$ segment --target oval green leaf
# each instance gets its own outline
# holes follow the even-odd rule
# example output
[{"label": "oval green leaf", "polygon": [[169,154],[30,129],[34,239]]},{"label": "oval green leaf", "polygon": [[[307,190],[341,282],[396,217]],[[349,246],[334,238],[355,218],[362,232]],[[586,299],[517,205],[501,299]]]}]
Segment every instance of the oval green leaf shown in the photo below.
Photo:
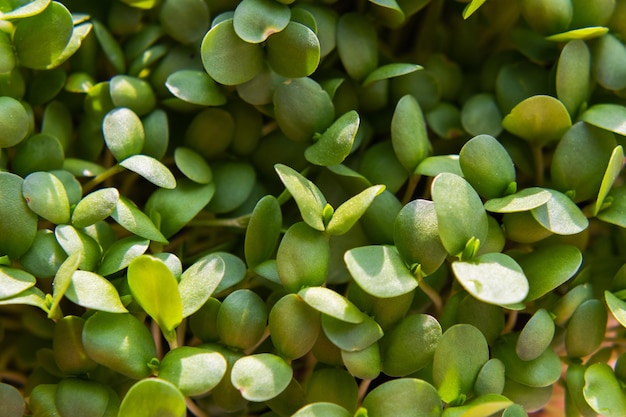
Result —
[{"label": "oval green leaf", "polygon": [[563,135],[572,125],[569,114],[564,104],[557,99],[553,97],[545,95],[535,95],[524,100],[516,105],[507,116],[506,115],[502,122],[504,128],[515,135],[535,145],[542,145],[559,140]]},{"label": "oval green leaf", "polygon": [[66,297],[74,303],[86,308],[114,313],[123,313],[128,311],[121,302],[119,294],[114,286],[107,280],[101,276],[92,272],[86,271],[75,271],[72,275],[71,282],[65,294]]},{"label": "oval green leaf", "polygon": [[405,95],[397,103],[394,111],[391,123],[391,141],[395,154],[402,165],[408,172],[413,172],[417,167],[432,151],[423,114],[420,106],[417,100],[411,95]]},{"label": "oval green leaf", "polygon": [[216,386],[222,379],[226,372],[227,364],[226,360],[222,354],[208,350],[200,348],[188,346],[182,346],[168,352],[164,357],[161,362],[159,370],[159,378],[166,380],[172,383],[186,396],[195,396],[205,394]]},{"label": "oval green leaf", "polygon": [[317,186],[305,177],[293,169],[283,164],[276,164],[275,169],[283,183],[297,204],[303,219],[308,225],[317,230],[324,231],[325,227],[323,213],[327,203],[326,199]]},{"label": "oval green leaf", "polygon": [[176,97],[186,102],[203,106],[218,106],[226,103],[226,98],[214,81],[205,71],[187,69],[174,72],[168,77],[165,84],[168,90]]},{"label": "oval green leaf", "polygon": [[344,260],[350,273],[358,285],[366,292],[376,297],[387,298],[399,296],[411,292],[418,286],[418,282],[406,265],[397,250],[391,246],[365,246],[348,250],[344,255]]},{"label": "oval green leaf", "polygon": [[317,68],[320,61],[320,43],[315,33],[309,28],[303,24],[291,21],[283,30],[270,36],[266,42],[266,58],[269,65],[273,71],[282,76],[290,78],[306,77],[312,74]]},{"label": "oval green leaf", "polygon": [[185,318],[199,310],[207,301],[219,284],[224,276],[225,270],[225,264],[221,257],[213,255],[209,255],[197,261],[184,271],[179,282],[178,287],[182,304],[182,317]]},{"label": "oval green leaf", "polygon": [[562,193],[555,190],[547,190],[553,195],[547,203],[531,210],[532,215],[537,221],[540,224],[548,230],[556,234],[563,235],[571,235],[579,233],[586,229],[589,225],[589,221],[580,209],[569,197]]},{"label": "oval green leaf", "polygon": [[145,214],[131,201],[125,197],[120,195],[120,198],[117,203],[116,207],[111,214],[112,218],[123,227],[133,233],[144,238],[167,244],[167,240],[156,227],[149,217]]},{"label": "oval green leaf", "polygon": [[70,211],[70,207],[67,194],[62,182],[53,174],[46,172],[34,172],[25,178],[22,185],[22,194],[28,205],[31,210],[47,220],[55,224],[62,224],[69,223]]},{"label": "oval green leaf", "polygon": [[176,179],[168,168],[158,160],[146,155],[132,155],[120,162],[119,165],[138,174],[157,186],[168,189],[174,189],[176,186]]},{"label": "oval green leaf", "polygon": [[431,191],[437,217],[440,237],[443,245],[450,255],[461,257],[469,241],[473,239],[477,241],[479,246],[486,239],[488,231],[488,219],[480,197],[468,182],[459,176],[448,173],[442,173],[435,178],[432,184]]},{"label": "oval green leaf", "polygon": [[182,320],[182,304],[177,280],[164,262],[154,257],[147,255],[142,255],[132,260],[128,267],[127,279],[133,297],[147,314],[152,317],[163,331],[168,339]]},{"label": "oval green leaf", "polygon": [[36,282],[36,278],[29,273],[22,270],[6,266],[0,266],[0,299],[4,299],[12,297],[34,286]]},{"label": "oval green leaf", "polygon": [[440,417],[444,407],[437,391],[432,385],[425,381],[413,378],[402,378],[394,380],[385,382],[368,393],[363,402],[363,406],[367,411],[367,417],[386,417],[390,416],[399,417],[412,417],[418,415],[421,417]]},{"label": "oval green leaf", "polygon": [[118,415],[132,415],[138,417],[152,417],[156,415],[166,415],[169,417],[186,417],[187,411],[184,394],[173,384],[163,379],[155,378],[148,378],[140,381],[131,386],[121,403]]},{"label": "oval green leaf", "polygon": [[260,402],[269,400],[277,396],[286,389],[292,378],[293,371],[290,365],[286,363],[283,359],[275,355],[267,353],[261,353],[243,357],[237,360],[232,367],[231,378],[232,383],[241,393],[244,398],[250,401]]},{"label": "oval green leaf", "polygon": [[129,236],[118,240],[106,251],[100,264],[96,272],[104,276],[110,275],[127,267],[133,259],[145,253],[149,246],[149,240],[136,236]]},{"label": "oval green leaf", "polygon": [[238,36],[245,41],[251,43],[260,43],[266,41],[271,35],[282,31],[290,23],[291,11],[289,7],[277,1],[271,0],[244,0],[238,4],[235,10],[233,18],[234,29]]},{"label": "oval green leaf", "polygon": [[305,158],[310,162],[317,165],[324,166],[336,165],[342,163],[349,154],[352,148],[360,123],[360,118],[357,112],[353,110],[346,113],[339,118],[311,145],[305,151]]},{"label": "oval green leaf", "polygon": [[281,130],[288,138],[297,142],[306,142],[311,141],[316,133],[324,132],[335,121],[335,111],[333,102],[327,92],[313,79],[305,77],[286,80],[275,88],[273,99],[274,109],[274,116]]},{"label": "oval green leaf", "polygon": [[511,192],[515,192],[516,173],[513,161],[504,147],[498,140],[489,135],[480,135],[474,137],[464,144],[459,154],[459,162],[465,178],[474,188],[480,195],[487,199],[502,197]]},{"label": "oval green leaf", "polygon": [[140,321],[129,313],[119,313],[97,312],[86,320],[83,330],[82,340],[85,350],[90,358],[100,364],[129,377],[135,379],[147,378],[152,372],[148,365],[151,360],[157,356],[156,347],[149,329]]},{"label": "oval green leaf", "polygon": [[141,153],[144,143],[144,129],[141,120],[135,112],[127,108],[118,108],[111,111],[105,115],[102,126],[102,130],[107,147],[118,161],[122,161],[130,156]]},{"label": "oval green leaf", "polygon": [[385,185],[378,185],[369,187],[360,193],[341,204],[334,212],[326,227],[326,232],[332,235],[341,235],[347,233],[368,209],[375,198],[385,190]]},{"label": "oval green leaf", "polygon": [[24,106],[17,100],[11,97],[4,96],[0,98],[0,148],[6,148],[14,146],[23,140],[29,131],[30,127],[30,118]]},{"label": "oval green leaf", "polygon": [[68,10],[63,4],[53,1],[41,12],[20,20],[16,22],[13,37],[13,44],[18,58],[22,66],[34,69],[44,69],[54,62],[61,55],[71,38],[74,27],[72,16]]},{"label": "oval green leaf", "polygon": [[282,227],[282,215],[279,202],[274,196],[268,195],[263,197],[257,202],[248,222],[244,244],[244,249],[245,259],[248,267],[253,268],[263,262],[271,258],[275,250]]},{"label": "oval green leaf", "polygon": [[342,321],[355,324],[360,323],[365,319],[365,315],[351,302],[347,299],[333,290],[323,287],[308,287],[299,291],[298,294],[308,305],[321,312]]},{"label": "oval green leaf", "polygon": [[81,228],[89,226],[107,218],[112,213],[116,206],[119,199],[119,191],[115,188],[110,187],[94,191],[86,196],[77,204],[72,213],[71,223],[77,228]]},{"label": "oval green leaf", "polygon": [[211,28],[204,37],[201,46],[201,58],[205,69],[212,78],[219,83],[227,85],[234,85],[241,84],[252,79],[263,68],[264,62],[263,48],[257,44],[248,43],[239,37],[235,31],[233,20],[229,19],[221,22]]},{"label": "oval green leaf", "polygon": [[491,304],[502,305],[509,305],[523,301],[529,292],[529,283],[522,269],[517,262],[507,255],[502,253],[486,253],[466,262],[452,262],[452,269],[457,279],[470,294],[481,301]]},{"label": "oval green leaf", "polygon": [[626,396],[623,391],[620,383],[616,377],[611,367],[605,363],[595,363],[588,367],[584,374],[584,381],[583,394],[586,401],[594,411],[604,416],[611,417],[626,415]]}]

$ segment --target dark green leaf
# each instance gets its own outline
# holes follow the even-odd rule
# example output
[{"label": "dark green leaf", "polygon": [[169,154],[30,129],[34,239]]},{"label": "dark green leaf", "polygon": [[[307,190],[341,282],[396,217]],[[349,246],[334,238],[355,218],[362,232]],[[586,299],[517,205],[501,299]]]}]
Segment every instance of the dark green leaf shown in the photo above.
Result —
[{"label": "dark green leaf", "polygon": [[360,123],[360,117],[356,111],[351,111],[346,113],[339,118],[319,137],[315,143],[308,147],[305,151],[305,158],[310,162],[317,165],[326,166],[341,164],[349,154],[353,146]]},{"label": "dark green leaf", "polygon": [[310,142],[316,133],[321,133],[331,126],[335,118],[334,105],[329,95],[317,82],[310,78],[304,77],[286,80],[276,87],[273,98],[275,119],[283,133],[290,139],[299,142]]},{"label": "dark green leaf", "polygon": [[105,276],[110,275],[127,267],[130,262],[135,258],[145,253],[149,245],[149,240],[135,236],[130,236],[117,240],[105,253],[101,263],[96,272]]},{"label": "dark green leaf", "polygon": [[338,22],[336,38],[337,48],[341,61],[349,76],[358,81],[363,80],[378,67],[378,42],[376,30],[367,17],[358,13],[354,12],[341,15]]},{"label": "dark green leaf", "polygon": [[391,140],[395,154],[402,165],[408,172],[413,172],[417,167],[432,151],[426,128],[424,117],[418,101],[411,95],[404,95],[398,102],[395,108],[391,123]]},{"label": "dark green leaf", "polygon": [[240,38],[235,31],[232,18],[219,23],[211,28],[204,37],[201,47],[201,56],[204,67],[210,76],[219,83],[227,85],[237,85],[251,80],[256,74],[260,72],[264,64],[263,48],[259,45],[248,43]]},{"label": "dark green leaf", "polygon": [[63,4],[53,1],[45,9],[38,13],[20,20],[16,22],[13,37],[13,42],[16,53],[21,65],[28,68],[37,69],[44,69],[56,60],[63,51],[71,38],[74,27],[71,14]]}]

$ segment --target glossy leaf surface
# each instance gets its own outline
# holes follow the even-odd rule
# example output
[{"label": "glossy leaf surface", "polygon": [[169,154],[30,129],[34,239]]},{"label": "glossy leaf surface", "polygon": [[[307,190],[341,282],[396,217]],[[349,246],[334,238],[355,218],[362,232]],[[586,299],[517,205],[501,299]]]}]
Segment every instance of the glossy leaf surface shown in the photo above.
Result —
[{"label": "glossy leaf surface", "polygon": [[201,348],[186,346],[182,346],[167,353],[161,362],[159,370],[159,377],[172,383],[186,396],[192,396],[204,394],[214,388],[222,379],[226,372],[227,366],[226,360],[220,353],[207,350]]},{"label": "glossy leaf surface", "polygon": [[604,363],[597,363],[592,365],[586,370],[584,375],[585,383],[583,389],[584,398],[594,411],[603,415],[610,416],[617,416],[626,414],[626,396],[623,392],[617,379],[610,366]]},{"label": "glossy leaf surface", "polygon": [[529,289],[528,281],[521,267],[508,255],[500,253],[488,253],[477,257],[470,261],[452,263],[452,269],[457,279],[470,294],[482,301],[488,303],[502,305],[514,304],[523,301],[527,296]]},{"label": "glossy leaf surface", "polygon": [[104,311],[114,313],[123,313],[128,311],[122,303],[119,295],[113,284],[101,276],[92,272],[86,271],[75,271],[72,275],[71,282],[67,289],[65,296],[78,305],[100,311]]},{"label": "glossy leaf surface", "polygon": [[178,284],[178,289],[182,304],[182,317],[184,318],[194,313],[202,307],[213,293],[218,286],[225,274],[225,264],[221,257],[213,255],[209,255],[197,261],[185,270],[182,275]]},{"label": "glossy leaf surface", "polygon": [[175,178],[169,169],[158,160],[146,155],[132,155],[120,162],[120,166],[121,166],[138,174],[159,187],[170,189],[174,189],[176,186],[176,182]]},{"label": "glossy leaf surface", "polygon": [[251,401],[266,401],[275,397],[285,390],[292,378],[292,368],[281,358],[276,355],[265,353],[246,356],[241,358],[235,362],[232,369],[231,378],[233,385],[240,390],[243,397]]},{"label": "glossy leaf surface", "polygon": [[365,318],[364,314],[351,302],[341,295],[330,289],[323,287],[310,287],[299,290],[298,294],[309,306],[321,312],[344,322],[356,324],[361,323]]},{"label": "glossy leaf surface", "polygon": [[348,250],[344,256],[344,260],[352,276],[357,284],[368,293],[377,297],[388,298],[405,294],[415,289],[418,285],[417,280],[410,271],[395,248],[388,246],[366,246]]}]

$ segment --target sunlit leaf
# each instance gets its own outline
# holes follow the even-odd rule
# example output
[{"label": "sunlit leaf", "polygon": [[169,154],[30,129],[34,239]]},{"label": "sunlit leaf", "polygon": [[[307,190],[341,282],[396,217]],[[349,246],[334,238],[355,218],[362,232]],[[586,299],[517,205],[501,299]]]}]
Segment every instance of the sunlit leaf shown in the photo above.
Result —
[{"label": "sunlit leaf", "polygon": [[348,250],[344,256],[347,267],[357,284],[368,293],[381,298],[395,297],[409,292],[415,289],[418,284],[417,280],[409,270],[397,251],[392,246],[365,246]]},{"label": "sunlit leaf", "polygon": [[127,312],[121,301],[118,293],[114,286],[108,280],[97,274],[87,271],[75,271],[72,275],[70,284],[65,294],[65,296],[73,302],[83,307],[101,311],[107,311],[113,313],[120,313]]},{"label": "sunlit leaf", "polygon": [[293,369],[283,359],[275,355],[267,353],[262,353],[243,357],[235,362],[232,369],[231,378],[233,385],[238,388],[244,398],[248,400],[257,402],[266,401],[279,395],[282,391],[286,389],[292,377]]},{"label": "sunlit leaf", "polygon": [[171,333],[180,323],[182,319],[182,303],[176,279],[164,262],[148,255],[142,255],[132,260],[128,267],[128,283],[133,297],[139,304],[158,324],[165,333]]},{"label": "sunlit leaf", "polygon": [[132,155],[120,162],[119,165],[140,175],[152,183],[162,188],[173,189],[176,187],[176,181],[173,175],[169,169],[159,161],[149,156],[143,155]]},{"label": "sunlit leaf", "polygon": [[173,417],[184,417],[187,415],[185,398],[183,394],[174,384],[163,379],[155,378],[146,378],[136,383],[129,389],[121,403],[119,411],[119,415],[132,415],[138,417],[149,417],[161,414]]},{"label": "sunlit leaf", "polygon": [[521,267],[508,255],[500,253],[488,253],[477,257],[468,262],[452,262],[452,269],[457,279],[470,294],[480,300],[487,303],[502,305],[514,304],[522,301],[527,297],[529,286],[528,281]]}]

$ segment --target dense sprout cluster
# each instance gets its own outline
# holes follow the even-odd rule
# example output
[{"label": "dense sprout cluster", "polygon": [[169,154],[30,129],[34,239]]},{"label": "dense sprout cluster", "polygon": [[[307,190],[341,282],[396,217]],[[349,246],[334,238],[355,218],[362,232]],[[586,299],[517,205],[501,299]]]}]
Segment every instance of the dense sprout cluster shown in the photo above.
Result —
[{"label": "dense sprout cluster", "polygon": [[561,388],[566,416],[626,416],[624,328],[626,324],[626,188],[622,175],[626,124],[626,0],[109,0],[91,1],[9,0],[0,2],[0,416],[123,417],[183,416],[344,417],[520,417],[544,408]]}]

